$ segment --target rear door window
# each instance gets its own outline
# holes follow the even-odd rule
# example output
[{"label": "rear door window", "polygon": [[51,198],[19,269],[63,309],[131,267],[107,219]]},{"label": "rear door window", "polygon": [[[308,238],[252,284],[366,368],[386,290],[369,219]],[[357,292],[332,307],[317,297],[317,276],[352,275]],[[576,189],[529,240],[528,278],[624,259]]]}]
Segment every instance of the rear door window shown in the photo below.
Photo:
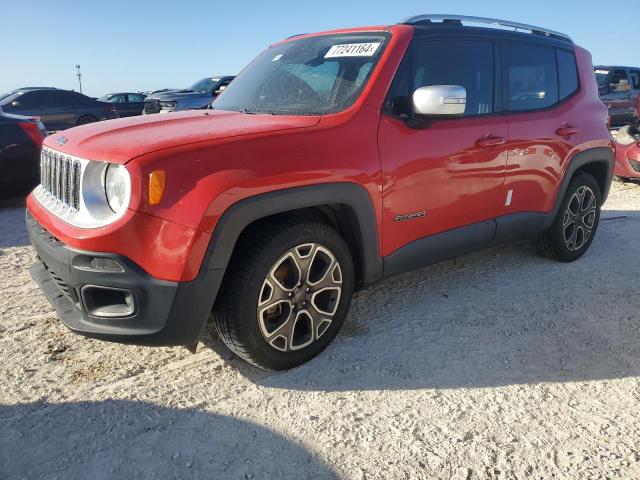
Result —
[{"label": "rear door window", "polygon": [[505,110],[513,112],[517,111],[536,110],[550,107],[558,103],[559,99],[558,73],[555,49],[525,44],[509,43],[504,45],[505,71],[506,75],[505,84],[505,96],[504,100]]},{"label": "rear door window", "polygon": [[52,106],[57,107],[70,107],[83,105],[86,100],[86,96],[82,95],[75,92],[67,91],[51,91],[52,101]]}]

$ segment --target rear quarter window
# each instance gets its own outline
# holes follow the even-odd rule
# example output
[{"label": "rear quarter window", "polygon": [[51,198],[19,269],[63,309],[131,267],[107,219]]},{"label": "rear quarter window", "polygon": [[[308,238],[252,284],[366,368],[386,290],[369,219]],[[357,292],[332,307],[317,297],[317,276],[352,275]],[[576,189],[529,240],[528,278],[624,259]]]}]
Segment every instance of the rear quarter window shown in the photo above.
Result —
[{"label": "rear quarter window", "polygon": [[578,74],[576,61],[574,53],[566,50],[559,50],[557,52],[559,86],[559,100],[561,101],[567,98],[577,91],[579,87]]}]

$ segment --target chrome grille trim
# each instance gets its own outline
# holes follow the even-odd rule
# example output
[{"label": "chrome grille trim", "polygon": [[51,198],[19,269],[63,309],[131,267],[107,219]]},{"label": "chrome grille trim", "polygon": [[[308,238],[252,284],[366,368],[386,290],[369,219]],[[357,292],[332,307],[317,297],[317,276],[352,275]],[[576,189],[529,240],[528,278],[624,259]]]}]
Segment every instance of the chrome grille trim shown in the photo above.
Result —
[{"label": "chrome grille trim", "polygon": [[[104,176],[109,163],[104,161],[88,160],[59,152],[48,147],[43,147],[41,155],[41,184],[34,189],[33,196],[43,207],[66,223],[72,226],[85,229],[97,228],[111,224],[126,213],[127,209],[116,215],[108,205],[104,188]],[[126,202],[130,201],[130,188]]]},{"label": "chrome grille trim", "polygon": [[67,223],[77,226],[90,227],[93,222],[87,217],[81,193],[84,172],[90,161],[55,151],[47,147],[43,147],[41,153],[41,183],[33,192],[36,199],[48,210]]},{"label": "chrome grille trim", "polygon": [[73,157],[56,152],[44,147],[41,153],[41,186],[44,191],[65,206],[76,211],[80,210],[80,202],[81,160]]}]

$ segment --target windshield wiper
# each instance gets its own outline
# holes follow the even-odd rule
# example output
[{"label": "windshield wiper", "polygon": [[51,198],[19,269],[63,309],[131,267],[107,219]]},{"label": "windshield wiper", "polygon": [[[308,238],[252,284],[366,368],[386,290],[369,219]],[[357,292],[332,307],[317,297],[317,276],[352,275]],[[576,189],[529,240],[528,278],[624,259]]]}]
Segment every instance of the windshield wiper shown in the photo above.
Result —
[{"label": "windshield wiper", "polygon": [[253,115],[258,115],[262,114],[267,115],[275,115],[275,113],[267,111],[256,111],[248,110],[247,108],[243,108],[238,110],[237,111],[244,114]]}]

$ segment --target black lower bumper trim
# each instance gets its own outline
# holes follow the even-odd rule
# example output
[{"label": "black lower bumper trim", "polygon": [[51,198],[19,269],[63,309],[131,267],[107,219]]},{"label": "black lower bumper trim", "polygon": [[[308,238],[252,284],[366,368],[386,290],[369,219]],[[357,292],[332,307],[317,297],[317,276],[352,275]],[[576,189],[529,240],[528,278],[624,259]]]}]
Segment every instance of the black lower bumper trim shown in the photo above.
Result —
[{"label": "black lower bumper trim", "polygon": [[[54,238],[27,213],[27,228],[30,240],[38,255],[39,261],[31,267],[30,272],[65,325],[75,332],[91,337],[105,340],[144,345],[187,345],[196,343],[209,315],[221,283],[224,271],[219,269],[201,271],[197,278],[190,282],[172,282],[158,279],[149,275],[131,260],[120,255],[74,249]],[[90,315],[87,311],[96,311],[84,305],[82,288],[88,286],[130,292],[135,301],[133,313],[123,317]],[[92,258],[107,258],[113,260],[123,267],[121,271],[106,271],[86,268]]]}]

